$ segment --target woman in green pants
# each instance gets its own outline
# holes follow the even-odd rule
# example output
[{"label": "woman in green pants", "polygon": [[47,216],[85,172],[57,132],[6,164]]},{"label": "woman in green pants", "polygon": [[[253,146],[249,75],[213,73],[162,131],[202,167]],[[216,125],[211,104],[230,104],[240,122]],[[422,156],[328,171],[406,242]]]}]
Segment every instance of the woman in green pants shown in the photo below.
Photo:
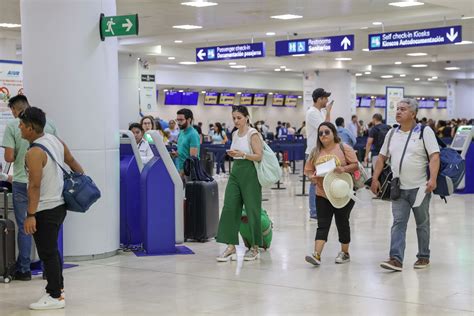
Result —
[{"label": "woman in green pants", "polygon": [[254,161],[260,162],[262,158],[263,148],[262,140],[258,132],[254,129],[250,127],[250,117],[247,108],[243,106],[233,106],[232,111],[233,121],[237,130],[233,133],[231,149],[228,151],[228,155],[234,158],[234,162],[225,192],[224,205],[222,211],[216,240],[221,243],[224,243],[228,245],[227,249],[216,259],[220,262],[225,262],[237,259],[235,245],[239,245],[239,231],[243,206],[245,206],[252,235],[252,237],[249,241],[251,247],[246,253],[244,257],[244,261],[252,261],[258,259],[259,255],[258,247],[262,244],[261,219],[261,213],[262,190],[258,179]]}]

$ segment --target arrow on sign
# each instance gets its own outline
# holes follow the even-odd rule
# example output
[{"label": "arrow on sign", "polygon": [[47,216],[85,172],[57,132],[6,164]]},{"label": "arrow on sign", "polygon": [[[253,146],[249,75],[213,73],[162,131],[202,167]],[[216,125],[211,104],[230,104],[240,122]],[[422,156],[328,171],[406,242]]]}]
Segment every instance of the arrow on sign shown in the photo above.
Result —
[{"label": "arrow on sign", "polygon": [[200,49],[197,55],[200,60],[203,60],[206,55],[206,53],[202,50],[204,49]]},{"label": "arrow on sign", "polygon": [[351,42],[347,37],[343,37],[345,38],[341,41],[341,46],[344,46],[344,50],[347,50],[348,46],[351,46]]},{"label": "arrow on sign", "polygon": [[458,37],[458,32],[456,32],[455,33],[454,28],[450,28],[450,33],[446,33],[447,38],[452,42]]},{"label": "arrow on sign", "polygon": [[126,30],[128,33],[133,26],[132,22],[127,18],[127,20],[126,18],[127,23],[122,24],[122,27],[127,28]]}]

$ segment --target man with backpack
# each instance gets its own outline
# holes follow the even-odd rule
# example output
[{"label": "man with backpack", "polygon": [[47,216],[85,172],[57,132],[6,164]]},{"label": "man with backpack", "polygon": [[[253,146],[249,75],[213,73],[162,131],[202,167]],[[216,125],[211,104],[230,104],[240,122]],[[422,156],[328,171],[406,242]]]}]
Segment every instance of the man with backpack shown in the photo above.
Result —
[{"label": "man with backpack", "polygon": [[[396,119],[400,126],[388,132],[378,157],[371,185],[372,193],[377,194],[380,188],[379,177],[386,161],[390,158],[393,175],[390,193],[392,204],[393,223],[391,233],[390,259],[379,264],[382,268],[394,271],[401,271],[403,267],[406,231],[411,209],[413,211],[417,227],[418,249],[417,260],[414,265],[415,270],[428,267],[430,262],[430,225],[429,204],[431,196],[437,185],[437,177],[440,165],[440,149],[433,131],[428,128],[423,130],[421,124],[416,124],[416,116],[418,109],[418,102],[413,99],[402,99],[397,106]],[[429,177],[426,171],[429,165]],[[422,203],[416,206],[417,201]]]},{"label": "man with backpack", "polygon": [[374,125],[370,130],[366,146],[364,163],[365,162],[367,165],[369,153],[373,154],[372,155],[372,163],[373,169],[376,164],[377,159],[381,148],[384,142],[385,137],[390,128],[391,127],[383,123],[383,119],[381,114],[377,113],[372,116],[372,121]]},{"label": "man with backpack", "polygon": [[[30,147],[25,157],[26,167],[28,171],[28,208],[24,228],[26,234],[33,235],[37,248],[39,256],[43,263],[47,280],[46,293],[37,302],[30,305],[30,309],[39,310],[59,309],[65,307],[65,303],[63,291],[64,287],[64,282],[62,274],[62,263],[58,249],[58,235],[62,224],[66,216],[66,208],[63,196],[63,189],[64,183],[63,172],[57,163],[66,164],[76,173],[84,173],[82,167],[74,158],[65,144],[56,137],[44,132],[46,121],[45,113],[41,109],[34,107],[28,107],[19,115],[20,121],[19,126],[22,138],[29,142]],[[43,148],[47,149],[48,153]]]}]

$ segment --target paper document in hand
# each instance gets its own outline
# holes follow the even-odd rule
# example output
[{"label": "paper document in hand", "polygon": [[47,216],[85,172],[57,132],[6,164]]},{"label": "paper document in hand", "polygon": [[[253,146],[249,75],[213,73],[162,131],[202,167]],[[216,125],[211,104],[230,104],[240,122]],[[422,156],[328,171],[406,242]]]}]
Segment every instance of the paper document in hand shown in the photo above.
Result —
[{"label": "paper document in hand", "polygon": [[417,193],[415,201],[412,207],[415,208],[415,207],[419,207],[422,203],[426,195],[426,185],[422,185],[424,186],[420,186]]},{"label": "paper document in hand", "polygon": [[323,163],[316,166],[316,175],[319,177],[323,177],[328,173],[334,170],[336,167],[335,159],[332,159],[328,161]]}]

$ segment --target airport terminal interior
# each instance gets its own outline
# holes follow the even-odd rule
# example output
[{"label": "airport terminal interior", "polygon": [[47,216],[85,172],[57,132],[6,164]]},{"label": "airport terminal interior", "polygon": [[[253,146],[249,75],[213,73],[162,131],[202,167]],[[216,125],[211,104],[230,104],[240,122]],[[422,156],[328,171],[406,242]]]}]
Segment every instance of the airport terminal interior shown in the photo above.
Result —
[{"label": "airport terminal interior", "polygon": [[[0,0],[0,234],[0,316],[45,315],[474,315],[474,0],[278,0],[244,1],[226,0]],[[34,207],[33,170],[22,163],[29,144],[25,142],[32,107],[43,109],[47,120],[100,191],[100,197],[79,211],[71,209],[68,200],[61,200],[69,210],[57,238],[53,237],[55,264],[38,235],[43,214],[53,211]],[[421,178],[410,180],[418,184],[409,188],[396,164],[392,164],[393,178],[401,180],[401,196],[395,199],[394,179],[385,191],[373,194],[377,165],[382,168],[385,146],[394,160],[421,171]],[[25,246],[25,229],[17,221],[31,222],[35,218],[37,230],[30,248]],[[400,210],[406,192],[415,192],[407,207],[408,225],[400,224]],[[424,192],[431,189],[429,174],[438,160],[440,169],[431,199]],[[64,285],[56,279],[52,266],[63,267]],[[319,157],[332,146],[342,154]],[[49,161],[43,165],[43,176],[56,166]],[[17,192],[19,183],[25,185],[24,197]],[[42,178],[41,188],[53,185]],[[238,234],[239,242],[233,247],[232,237]],[[45,189],[37,194],[41,205]],[[428,216],[420,220],[423,208]]]}]

